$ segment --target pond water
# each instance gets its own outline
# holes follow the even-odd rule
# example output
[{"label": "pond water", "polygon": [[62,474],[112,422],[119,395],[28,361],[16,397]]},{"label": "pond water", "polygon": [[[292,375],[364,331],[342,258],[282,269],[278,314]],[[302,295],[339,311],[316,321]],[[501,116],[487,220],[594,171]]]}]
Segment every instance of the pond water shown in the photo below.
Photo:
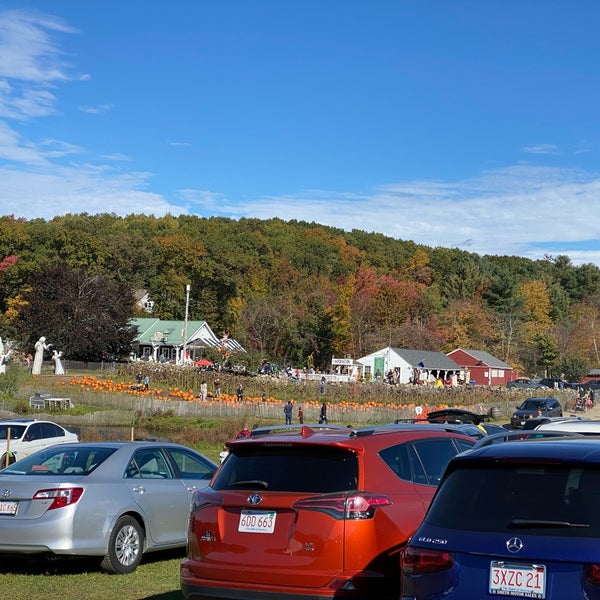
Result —
[{"label": "pond water", "polygon": [[143,429],[136,429],[132,431],[132,427],[118,426],[82,426],[70,425],[65,427],[70,431],[77,433],[81,442],[106,441],[126,441],[137,440],[160,441],[170,441],[165,437],[157,436],[155,432],[149,432]]}]

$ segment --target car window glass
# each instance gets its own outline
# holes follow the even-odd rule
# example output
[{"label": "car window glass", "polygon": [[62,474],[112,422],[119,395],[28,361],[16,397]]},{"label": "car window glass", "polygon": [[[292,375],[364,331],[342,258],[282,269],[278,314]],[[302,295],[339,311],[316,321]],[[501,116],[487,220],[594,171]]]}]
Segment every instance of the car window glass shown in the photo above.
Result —
[{"label": "car window glass", "polygon": [[24,441],[30,441],[42,439],[43,435],[42,434],[42,427],[40,423],[35,423],[30,426],[25,434]]},{"label": "car window glass", "polygon": [[427,440],[414,442],[414,447],[425,472],[428,485],[438,485],[449,461],[458,452],[450,439],[440,439],[438,440]]},{"label": "car window glass", "polygon": [[358,480],[358,461],[356,455],[349,450],[330,447],[311,447],[297,448],[251,445],[234,449],[219,471],[213,485],[216,490],[236,489],[240,490],[251,489],[275,491],[331,493],[335,492],[356,490]]},{"label": "car window glass", "polygon": [[8,431],[10,428],[10,439],[20,439],[25,431],[25,426],[21,425],[2,425],[0,428],[0,440],[6,440],[8,435]]},{"label": "car window glass", "polygon": [[81,475],[87,475],[91,473],[111,455],[115,452],[115,448],[95,447],[88,447],[73,443],[68,449],[56,446],[48,448],[31,456],[22,459],[6,468],[2,473],[15,473],[34,476],[42,474],[49,475],[60,475],[64,474]]},{"label": "car window glass", "polygon": [[424,467],[413,445],[408,445],[407,449],[408,451],[408,456],[412,475],[412,479],[414,483],[425,485],[428,485],[429,483]]},{"label": "car window glass", "polygon": [[458,439],[459,438],[455,439],[454,440],[454,444],[455,443],[457,447],[459,452],[462,452],[470,449],[474,446],[475,442],[471,442],[466,440]]},{"label": "car window glass", "polygon": [[182,449],[170,448],[166,450],[177,466],[179,472],[179,476],[184,479],[211,479],[216,470],[214,466],[191,453]]},{"label": "car window glass", "polygon": [[408,445],[406,444],[398,444],[384,449],[379,452],[379,455],[399,478],[407,481],[411,481],[412,477],[411,462],[409,458]]},{"label": "car window glass", "polygon": [[158,449],[141,449],[135,452],[126,470],[126,478],[132,478],[159,479],[171,478],[171,472],[161,451]]},{"label": "car window glass", "polygon": [[[433,502],[426,519],[431,524],[447,528],[488,532],[503,532],[514,536],[516,528],[522,534],[568,537],[600,537],[600,471],[592,468],[560,464],[528,466],[512,465],[487,465],[483,467],[461,467],[449,474]],[[564,526],[564,523],[578,524],[574,527]]]},{"label": "car window glass", "polygon": [[60,427],[53,423],[42,423],[42,437],[47,438],[58,437],[63,436],[63,431]]}]

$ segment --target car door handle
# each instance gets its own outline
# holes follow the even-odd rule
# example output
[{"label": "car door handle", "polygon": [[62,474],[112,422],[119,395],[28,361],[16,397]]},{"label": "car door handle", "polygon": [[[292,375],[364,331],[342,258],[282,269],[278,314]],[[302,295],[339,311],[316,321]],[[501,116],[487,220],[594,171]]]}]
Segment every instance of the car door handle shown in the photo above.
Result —
[{"label": "car door handle", "polygon": [[133,492],[136,492],[142,494],[146,492],[145,487],[141,485],[137,486],[134,486],[132,489]]}]

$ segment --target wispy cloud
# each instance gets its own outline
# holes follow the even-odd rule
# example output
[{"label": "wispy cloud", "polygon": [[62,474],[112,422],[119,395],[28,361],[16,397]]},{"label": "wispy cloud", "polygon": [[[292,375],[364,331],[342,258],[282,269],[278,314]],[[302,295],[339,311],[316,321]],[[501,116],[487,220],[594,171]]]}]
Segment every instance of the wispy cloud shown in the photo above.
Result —
[{"label": "wispy cloud", "polygon": [[523,152],[531,154],[556,155],[560,153],[560,150],[558,146],[554,144],[530,144],[522,149]]},{"label": "wispy cloud", "polygon": [[113,109],[115,105],[108,103],[104,104],[100,104],[95,106],[82,106],[78,107],[79,110],[87,114],[99,114],[104,113]]}]

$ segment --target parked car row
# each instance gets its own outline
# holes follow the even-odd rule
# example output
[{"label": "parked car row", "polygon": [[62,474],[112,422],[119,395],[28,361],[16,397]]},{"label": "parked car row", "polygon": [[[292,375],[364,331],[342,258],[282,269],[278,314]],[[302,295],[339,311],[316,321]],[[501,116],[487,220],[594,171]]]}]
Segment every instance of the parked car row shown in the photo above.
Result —
[{"label": "parked car row", "polygon": [[[156,442],[56,443],[17,461],[0,471],[0,554],[46,553],[61,556],[97,556],[102,570],[111,573],[130,573],[139,565],[144,552],[188,545],[180,570],[181,591],[186,600],[347,598],[357,600],[374,598],[410,600],[490,598],[497,595],[552,600],[573,597],[600,600],[600,568],[596,549],[600,540],[600,515],[597,511],[600,482],[600,442],[591,436],[600,433],[600,422],[581,417],[533,416],[515,430],[485,435],[485,416],[451,408],[434,414],[429,421],[353,428],[331,425],[278,426],[254,429],[251,437],[228,442],[229,455],[220,467],[200,454],[179,444]],[[550,398],[533,398],[553,408]]]},{"label": "parked car row", "polygon": [[532,379],[527,377],[519,377],[507,383],[506,386],[509,389],[513,388],[520,389],[534,389],[538,390],[549,389],[600,389],[600,379],[587,380],[580,382],[570,382],[558,377],[552,377],[536,379]]}]

